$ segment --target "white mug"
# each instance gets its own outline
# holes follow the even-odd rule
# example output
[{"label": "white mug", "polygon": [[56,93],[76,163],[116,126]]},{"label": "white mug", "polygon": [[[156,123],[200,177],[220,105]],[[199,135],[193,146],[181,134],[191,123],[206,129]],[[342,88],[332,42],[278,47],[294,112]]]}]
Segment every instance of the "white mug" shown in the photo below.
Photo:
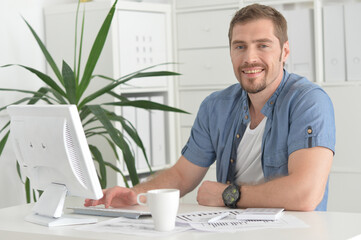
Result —
[{"label": "white mug", "polygon": [[[180,191],[177,189],[156,189],[154,190],[150,190],[146,193],[141,193],[137,195],[137,200],[138,204],[142,205],[146,205],[149,207],[155,226],[155,230],[162,231],[170,231],[175,228],[175,224],[176,216],[178,211],[179,203]],[[145,203],[139,200],[141,196],[146,196],[147,202]]]}]

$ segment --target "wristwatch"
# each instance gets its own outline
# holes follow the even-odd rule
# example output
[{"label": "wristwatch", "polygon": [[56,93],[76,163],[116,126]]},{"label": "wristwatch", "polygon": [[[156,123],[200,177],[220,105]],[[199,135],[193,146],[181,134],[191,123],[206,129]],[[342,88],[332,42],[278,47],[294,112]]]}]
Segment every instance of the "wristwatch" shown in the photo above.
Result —
[{"label": "wristwatch", "polygon": [[223,191],[222,196],[225,206],[229,207],[230,208],[237,208],[237,204],[240,199],[241,195],[240,186],[237,185],[233,183],[230,185]]}]

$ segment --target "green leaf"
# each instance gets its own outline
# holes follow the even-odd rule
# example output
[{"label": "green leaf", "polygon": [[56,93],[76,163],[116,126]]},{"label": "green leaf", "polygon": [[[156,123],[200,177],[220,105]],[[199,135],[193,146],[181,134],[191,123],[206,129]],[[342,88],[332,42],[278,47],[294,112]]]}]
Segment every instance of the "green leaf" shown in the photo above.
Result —
[{"label": "green leaf", "polygon": [[1,134],[6,128],[8,128],[9,124],[10,126],[10,121],[8,121],[0,131]]},{"label": "green leaf", "polygon": [[32,189],[33,201],[36,202],[37,201],[36,197],[36,193],[34,189]]},{"label": "green leaf", "polygon": [[64,84],[63,81],[62,77],[58,68],[50,54],[46,48],[44,44],[38,36],[34,30],[28,22],[23,18],[23,19],[29,28],[31,32],[36,40],[46,59],[53,71],[61,83]]},{"label": "green leaf", "polygon": [[137,78],[151,77],[155,77],[170,76],[175,76],[182,75],[176,72],[168,71],[154,71],[152,72],[142,72],[137,74]]},{"label": "green leaf", "polygon": [[84,106],[83,108],[79,108],[79,114],[81,121],[84,121],[91,113],[90,108],[89,110],[88,106]]},{"label": "green leaf", "polygon": [[22,93],[34,94],[34,95],[38,93],[39,92],[27,90],[17,89],[4,88],[0,88],[0,91],[10,91]]},{"label": "green leaf", "polygon": [[108,94],[121,101],[129,101],[129,99],[121,95],[114,92],[115,91],[111,91],[109,92],[108,93]]},{"label": "green leaf", "polygon": [[79,84],[79,80],[81,64],[82,51],[83,41],[84,31],[85,15],[85,6],[84,4],[83,15],[82,21],[81,36],[79,49],[78,64],[76,77],[76,81],[77,85]]},{"label": "green leaf", "polygon": [[5,106],[0,108],[0,112],[1,111],[5,110],[8,106],[12,105],[16,105],[27,101],[32,99],[34,98],[27,97],[25,98],[23,98],[17,101]]},{"label": "green leaf", "polygon": [[116,0],[110,10],[100,29],[92,46],[83,74],[79,87],[79,91],[77,93],[77,99],[79,100],[87,88],[90,82],[94,69],[99,58],[105,43],[110,27],[115,10],[115,6],[116,6],[118,0]]},{"label": "green leaf", "polygon": [[120,169],[111,163],[109,162],[104,162],[105,165],[111,168],[115,171],[121,174],[124,182],[127,188],[129,188],[130,187],[126,178],[126,177]]},{"label": "green leaf", "polygon": [[0,155],[1,155],[8,139],[10,133],[10,129],[5,135],[0,142]]},{"label": "green leaf", "polygon": [[40,190],[37,190],[39,197],[40,198],[44,191]]},{"label": "green leaf", "polygon": [[105,131],[95,132],[96,131],[87,132],[86,135],[87,138],[90,138],[94,136],[105,134],[106,134],[108,133],[104,130]]},{"label": "green leaf", "polygon": [[[134,78],[154,77],[173,76],[182,75],[180,74],[175,72],[167,71],[162,71],[144,72],[138,71],[133,73],[132,73],[117,79],[112,78],[107,76],[101,75],[93,75],[92,78],[93,78],[97,77],[115,82],[117,82],[126,79],[128,81]],[[122,82],[123,84],[126,82]],[[154,65],[153,67],[155,67]]]},{"label": "green leaf", "polygon": [[178,75],[178,73],[172,72],[163,71],[161,72],[148,72],[144,73],[140,72],[137,72],[124,79],[123,80],[123,77],[121,81],[115,81],[107,85],[99,90],[95,92],[83,99],[79,105],[79,109],[80,108],[91,101],[103,95],[108,93],[116,87],[129,81],[132,79],[136,78],[160,76],[160,75],[156,75],[158,74],[162,74],[161,76],[168,76],[170,76],[165,74],[176,75]]},{"label": "green leaf", "polygon": [[126,132],[142,151],[144,157],[151,174],[153,172],[151,168],[149,160],[147,156],[145,148],[141,139],[138,134],[137,130],[135,128],[132,124],[132,123],[127,120],[123,117],[110,112],[108,112],[109,118],[110,120],[115,121],[119,121]]},{"label": "green leaf", "polygon": [[67,104],[67,103],[63,97],[62,95],[61,95],[56,91],[51,88],[49,88],[49,93],[50,91],[55,98],[57,103],[58,102],[60,104]]},{"label": "green leaf", "polygon": [[92,112],[98,119],[102,124],[109,134],[111,138],[114,142],[122,151],[123,158],[125,162],[133,185],[135,185],[139,183],[139,179],[136,171],[135,164],[134,156],[132,154],[130,148],[128,144],[124,139],[124,137],[122,133],[115,128],[114,127],[108,118],[104,110],[98,105],[91,105],[87,107],[92,111]]},{"label": "green leaf", "polygon": [[160,66],[164,65],[177,64],[174,62],[169,62],[165,63],[162,63],[150,66],[136,71],[120,77],[116,79],[111,78],[103,75],[95,75],[91,76],[94,78],[95,77],[103,78],[109,80],[118,82],[124,79],[128,79],[128,78],[137,74],[141,72],[144,72],[150,69]]},{"label": "green leaf", "polygon": [[103,135],[105,134],[101,134],[101,136],[103,136],[105,138],[112,149],[115,156],[118,161],[119,161],[119,156],[117,151],[116,148],[115,144],[108,138],[105,136]]},{"label": "green leaf", "polygon": [[[132,136],[133,140],[141,149],[143,153],[149,168],[150,172],[152,172],[152,170],[148,160],[144,146],[141,140],[132,124],[127,120],[121,116],[117,116],[117,115],[114,116],[110,115],[115,113],[106,112],[109,118],[109,120],[116,121],[123,121],[122,125],[123,124],[127,124],[123,122],[125,121],[127,122],[131,125],[131,129],[130,131],[130,127],[126,126],[128,133],[129,136]],[[102,127],[95,127],[86,130],[86,136],[89,137],[97,135],[99,135],[105,138],[108,142],[110,146],[111,146],[116,157],[119,161],[119,157],[114,144],[111,140],[107,138],[104,134],[108,134],[108,131],[96,132],[93,130],[102,129],[104,128]],[[134,149],[133,150],[132,147],[129,149],[132,151],[132,155],[135,156]],[[128,140],[128,138],[124,135],[123,134],[124,139],[128,141],[130,143],[130,139]],[[131,144],[127,145],[131,146]]]},{"label": "green leaf", "polygon": [[30,194],[31,196],[30,182],[29,178],[26,178],[25,185],[26,199],[27,203],[31,203],[31,198]]},{"label": "green leaf", "polygon": [[20,165],[18,161],[16,163],[16,167],[18,175],[22,183],[25,184],[25,183],[22,178],[20,167]]},{"label": "green leaf", "polygon": [[153,77],[158,77],[171,76],[175,76],[180,75],[179,73],[168,71],[156,71],[152,72],[137,72],[133,75],[128,77],[129,78],[122,78],[122,80],[117,82],[124,84],[129,81],[135,78]]},{"label": "green leaf", "polygon": [[67,97],[69,101],[70,104],[75,104],[77,103],[76,94],[76,89],[77,89],[74,72],[72,70],[68,64],[64,61],[63,60],[62,71],[63,77],[65,89],[66,89]]},{"label": "green leaf", "polygon": [[119,85],[121,83],[117,83],[115,84],[109,84],[101,89],[90,95],[82,100],[79,105],[79,108],[81,108],[85,105],[98,97],[103,95],[103,94],[107,93]]},{"label": "green leaf", "polygon": [[[77,44],[78,32],[77,28],[78,30],[78,18],[80,5],[80,1],[79,0],[77,5],[76,12],[75,22],[74,43],[74,56],[73,63],[74,68],[73,68],[76,75],[77,71],[76,65],[77,59]],[[84,13],[85,15],[85,10]]]},{"label": "green leaf", "polygon": [[89,144],[89,148],[92,154],[94,159],[98,162],[99,166],[100,175],[99,180],[100,180],[101,188],[104,189],[107,187],[107,175],[103,158],[101,153],[96,146],[92,145]]},{"label": "green leaf", "polygon": [[44,99],[43,98],[44,95],[45,97],[48,91],[48,88],[42,87],[37,91],[37,92],[33,94],[33,98],[28,102],[29,105],[37,103],[40,99],[43,99],[44,100],[48,102],[48,104],[51,104],[48,100],[44,98]]},{"label": "green leaf", "polygon": [[41,80],[54,90],[58,92],[60,94],[65,97],[66,95],[64,91],[60,88],[52,78],[45,74],[37,70],[23,65],[17,64],[8,64],[0,67],[18,66],[19,66],[26,69],[31,72],[38,76],[40,79]]},{"label": "green leaf", "polygon": [[174,112],[185,113],[189,114],[189,113],[180,109],[171,107],[167,105],[162,104],[155,102],[144,100],[136,100],[132,101],[114,102],[107,103],[103,103],[102,105],[106,105],[125,106],[131,106],[144,109],[151,110],[156,110],[169,111]]},{"label": "green leaf", "polygon": [[[102,126],[97,126],[95,127],[94,127],[84,130],[85,133],[100,133],[98,132],[93,132],[96,130],[104,130],[104,127]],[[95,121],[99,121],[95,118],[94,117]]]},{"label": "green leaf", "polygon": [[90,124],[98,121],[96,117],[92,116],[94,117],[89,118],[86,122],[83,123],[83,127],[85,127]]},{"label": "green leaf", "polygon": [[[38,102],[34,100],[43,100],[47,102],[48,104],[52,104],[51,103],[50,99],[56,102],[64,102],[64,104],[67,103],[63,100],[62,100],[60,95],[56,92],[52,89],[47,87],[42,87],[37,91],[32,91],[28,90],[16,89],[0,88],[0,91],[16,92],[29,94],[33,94],[33,97],[29,99],[35,99],[27,104],[33,104],[33,102]],[[60,98],[54,98],[48,95],[47,96],[47,92],[50,92],[54,94],[52,95],[56,95],[53,93],[57,93]]]}]

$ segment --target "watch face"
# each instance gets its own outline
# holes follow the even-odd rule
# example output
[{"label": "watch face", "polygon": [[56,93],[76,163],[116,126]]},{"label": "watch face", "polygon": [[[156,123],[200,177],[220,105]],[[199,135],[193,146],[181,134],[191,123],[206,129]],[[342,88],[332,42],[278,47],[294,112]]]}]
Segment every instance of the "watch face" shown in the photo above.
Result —
[{"label": "watch face", "polygon": [[224,202],[226,206],[231,207],[235,207],[236,203],[237,203],[240,197],[239,187],[235,185],[231,184],[233,185],[228,186],[224,191],[222,195],[223,199]]}]

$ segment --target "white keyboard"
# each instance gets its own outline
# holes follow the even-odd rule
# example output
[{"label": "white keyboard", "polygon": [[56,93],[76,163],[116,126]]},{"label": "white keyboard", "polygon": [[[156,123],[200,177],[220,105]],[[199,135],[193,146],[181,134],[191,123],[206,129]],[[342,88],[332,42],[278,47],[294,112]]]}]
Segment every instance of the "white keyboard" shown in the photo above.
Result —
[{"label": "white keyboard", "polygon": [[116,208],[93,207],[69,207],[69,209],[72,209],[75,214],[82,214],[98,216],[113,217],[124,217],[128,218],[137,219],[142,216],[150,216],[151,214],[149,211],[145,211],[132,209]]}]

